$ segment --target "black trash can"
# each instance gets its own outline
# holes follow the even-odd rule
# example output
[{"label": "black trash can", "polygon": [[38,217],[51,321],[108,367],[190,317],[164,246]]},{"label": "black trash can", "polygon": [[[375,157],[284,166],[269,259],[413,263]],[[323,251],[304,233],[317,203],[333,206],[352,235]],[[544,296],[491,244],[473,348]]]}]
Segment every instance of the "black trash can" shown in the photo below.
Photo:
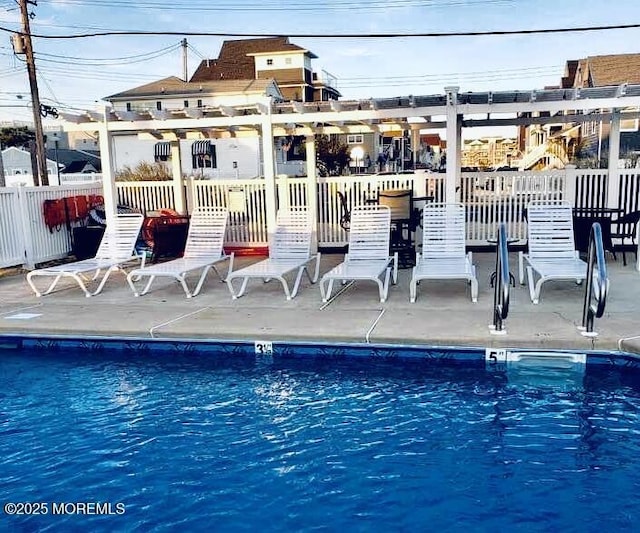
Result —
[{"label": "black trash can", "polygon": [[93,258],[96,254],[105,230],[105,227],[101,226],[87,226],[85,227],[80,227],[72,228],[72,247],[73,253],[78,260]]}]

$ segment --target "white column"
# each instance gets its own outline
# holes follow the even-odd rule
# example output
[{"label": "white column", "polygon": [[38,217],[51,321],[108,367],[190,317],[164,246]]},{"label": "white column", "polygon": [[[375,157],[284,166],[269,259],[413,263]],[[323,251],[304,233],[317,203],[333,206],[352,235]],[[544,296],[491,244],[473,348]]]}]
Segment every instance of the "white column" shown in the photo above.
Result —
[{"label": "white column", "polygon": [[317,176],[316,159],[316,152],[315,137],[312,135],[305,137],[306,161],[306,171],[307,176],[306,181],[307,203],[307,207],[314,223],[312,227],[312,253],[316,253],[318,248],[317,230],[318,210]]},{"label": "white column", "polygon": [[619,184],[619,172],[618,163],[620,155],[620,109],[613,109],[611,117],[609,140],[608,175],[607,190],[607,207],[618,208]]},{"label": "white column", "polygon": [[412,124],[411,127],[410,137],[411,139],[412,161],[412,168],[415,169],[417,161],[418,154],[420,149],[420,128],[418,124]]},{"label": "white column", "polygon": [[115,172],[113,166],[113,137],[108,128],[109,108],[105,106],[104,111],[104,119],[98,130],[102,173],[102,181],[106,223],[109,225],[113,220],[117,214],[117,190],[115,184]]},{"label": "white column", "polygon": [[456,186],[459,180],[460,164],[460,152],[459,148],[460,140],[459,136],[461,131],[458,124],[459,118],[457,111],[457,95],[460,87],[445,87],[447,101],[446,112],[446,140],[447,144],[446,155],[446,166],[445,201],[449,203],[456,201]]},{"label": "white column", "polygon": [[186,209],[186,201],[184,188],[183,184],[181,158],[180,139],[170,142],[171,154],[171,165],[173,181],[172,181],[174,192],[175,210],[182,215],[187,214]]},{"label": "white column", "polygon": [[276,200],[275,166],[274,155],[273,128],[270,115],[267,115],[262,122],[262,137],[261,137],[263,157],[263,171],[265,182],[266,218],[269,240],[271,240],[271,236],[275,230],[276,224],[277,205]]}]

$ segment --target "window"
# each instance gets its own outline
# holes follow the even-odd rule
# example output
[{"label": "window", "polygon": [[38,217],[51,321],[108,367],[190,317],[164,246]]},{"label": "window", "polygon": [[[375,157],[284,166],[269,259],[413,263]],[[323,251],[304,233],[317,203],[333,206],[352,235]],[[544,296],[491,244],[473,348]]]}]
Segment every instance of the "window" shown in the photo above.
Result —
[{"label": "window", "polygon": [[288,58],[285,58],[285,64],[290,65],[292,63],[292,59],[290,57],[286,57]]},{"label": "window", "polygon": [[268,59],[267,58],[266,63],[268,66],[272,66],[273,64],[273,59]]},{"label": "window", "polygon": [[197,102],[197,106],[198,108],[202,108],[203,107],[203,103],[201,99],[198,99]]},{"label": "window", "polygon": [[622,119],[620,122],[620,131],[623,132],[634,132],[638,131],[638,124],[639,120],[637,119]]},{"label": "window", "polygon": [[215,146],[208,140],[203,140],[201,141],[195,141],[192,146],[192,169],[217,168],[217,162]]},{"label": "window", "polygon": [[156,109],[158,110],[162,110],[162,103],[161,101],[157,101],[156,104]]},{"label": "window", "polygon": [[183,104],[184,108],[188,108],[189,106],[189,102],[188,100],[184,100]]},{"label": "window", "polygon": [[347,144],[362,144],[363,142],[363,135],[361,134],[355,134],[351,135],[347,135]]},{"label": "window", "polygon": [[126,105],[126,111],[130,112],[132,109],[132,104],[129,102],[127,102]]},{"label": "window", "polygon": [[163,142],[159,142],[155,144],[154,149],[154,158],[155,162],[168,161],[170,157],[171,153],[170,143],[165,141]]}]

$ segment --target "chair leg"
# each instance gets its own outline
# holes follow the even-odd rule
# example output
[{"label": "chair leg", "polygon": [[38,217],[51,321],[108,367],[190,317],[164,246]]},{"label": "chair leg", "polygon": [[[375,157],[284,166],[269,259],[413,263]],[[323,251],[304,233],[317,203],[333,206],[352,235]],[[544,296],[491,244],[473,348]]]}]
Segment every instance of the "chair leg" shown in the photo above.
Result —
[{"label": "chair leg", "polygon": [[524,271],[524,256],[522,251],[521,250],[518,254],[518,265],[519,281],[520,285],[524,285],[525,284]]},{"label": "chair leg", "polygon": [[533,270],[531,266],[527,266],[528,285],[530,296],[532,303],[537,304],[539,303],[539,299],[540,287],[543,281],[541,277],[537,284],[534,283],[534,279]]},{"label": "chair leg", "polygon": [[[197,296],[200,292],[202,288],[206,278],[208,274],[212,268],[215,270],[219,277],[221,277],[213,265],[207,265],[203,270],[197,284],[195,288],[191,294],[189,294],[188,290],[185,290],[188,298],[193,296]],[[186,287],[186,282],[183,286],[183,288]]]},{"label": "chair leg", "polygon": [[415,303],[417,296],[417,280],[412,275],[412,278],[410,282],[410,303]]}]

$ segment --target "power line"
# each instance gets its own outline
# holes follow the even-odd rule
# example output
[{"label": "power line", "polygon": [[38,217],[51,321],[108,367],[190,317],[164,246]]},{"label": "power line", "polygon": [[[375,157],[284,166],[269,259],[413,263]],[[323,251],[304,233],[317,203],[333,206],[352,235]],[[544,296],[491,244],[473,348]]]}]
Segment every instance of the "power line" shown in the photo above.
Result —
[{"label": "power line", "polygon": [[[155,31],[137,30],[96,32],[68,35],[48,35],[31,33],[31,36],[36,38],[62,40],[109,36],[198,36],[221,37],[288,37],[292,38],[371,39],[406,38],[422,37],[427,38],[465,37],[544,34],[591,32],[610,30],[633,29],[640,28],[640,24],[620,24],[612,25],[535,29],[476,31],[436,32],[406,32],[337,34],[293,33],[282,34],[264,33],[204,32],[182,31]],[[0,27],[0,31],[22,34],[21,32],[4,27]]]},{"label": "power line", "polygon": [[272,11],[321,12],[360,9],[373,10],[420,7],[429,8],[441,8],[462,6],[469,7],[476,5],[505,4],[512,4],[515,0],[353,0],[338,0],[322,2],[319,6],[294,0],[289,2],[277,0],[271,2],[264,0],[257,2],[217,2],[213,5],[210,1],[200,2],[191,1],[185,5],[176,5],[174,1],[166,2],[154,1],[146,2],[142,1],[132,2],[128,0],[112,0],[108,1],[96,0],[65,0],[65,5],[80,5],[96,7],[145,10],[180,11],[191,11],[204,12],[209,11],[222,12],[257,12]]},{"label": "power line", "polygon": [[42,59],[51,57],[56,58],[73,60],[75,62],[82,61],[86,61],[94,63],[99,62],[118,62],[132,60],[145,60],[151,58],[151,59],[176,50],[180,48],[180,44],[175,44],[160,49],[140,54],[111,58],[91,58],[63,55],[51,54],[42,52],[38,52],[37,55]]}]

